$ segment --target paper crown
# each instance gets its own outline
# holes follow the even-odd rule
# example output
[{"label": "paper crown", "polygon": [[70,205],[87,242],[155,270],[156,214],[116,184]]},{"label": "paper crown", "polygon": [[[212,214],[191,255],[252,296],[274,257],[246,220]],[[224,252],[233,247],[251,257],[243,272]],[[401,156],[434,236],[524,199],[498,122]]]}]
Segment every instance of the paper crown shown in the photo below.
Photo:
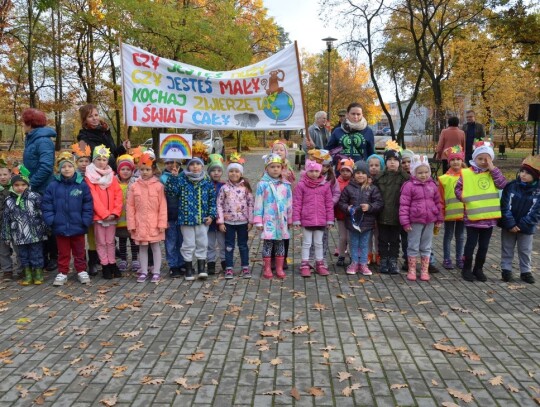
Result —
[{"label": "paper crown", "polygon": [[280,144],[284,145],[287,150],[287,141],[282,139],[277,139],[275,140],[270,142],[269,148],[273,149],[275,145]]},{"label": "paper crown", "polygon": [[224,169],[224,158],[219,154],[213,153],[215,154],[210,154],[208,157],[208,171],[215,168],[219,168]]},{"label": "paper crown", "polygon": [[245,162],[245,159],[241,157],[241,156],[238,152],[234,152],[230,154],[228,163],[235,163],[242,164],[242,166]]},{"label": "paper crown", "polygon": [[87,143],[84,148],[85,149],[82,149],[79,143],[76,143],[71,146],[72,152],[75,156],[77,160],[78,159],[84,157],[91,157],[92,154],[90,146]]},{"label": "paper crown", "polygon": [[103,144],[102,144],[95,147],[93,153],[93,157],[94,159],[98,157],[103,157],[108,159],[110,157],[111,153],[109,148],[108,148]]},{"label": "paper crown", "polygon": [[203,161],[207,161],[209,156],[208,155],[207,148],[205,144],[200,141],[196,141],[192,146],[192,157],[198,157],[202,159]]},{"label": "paper crown", "polygon": [[312,160],[314,160],[320,163],[324,163],[331,162],[332,159],[330,155],[328,150],[318,149],[313,149],[308,151],[308,154]]},{"label": "paper crown", "polygon": [[402,150],[401,146],[395,141],[393,140],[388,140],[385,145],[385,149],[386,151],[391,150],[399,152],[403,151]]},{"label": "paper crown", "polygon": [[430,166],[428,157],[425,155],[419,155],[415,154],[412,159],[411,162],[411,172],[414,176],[416,174],[416,170],[420,167],[425,165],[428,169],[430,174],[431,172],[431,168]]},{"label": "paper crown", "polygon": [[348,168],[351,172],[352,174],[354,167],[354,162],[353,160],[348,158],[343,158],[338,164],[338,171],[339,171],[343,168]]},{"label": "paper crown", "polygon": [[493,148],[493,144],[489,141],[485,141],[480,139],[477,139],[474,141],[473,148],[474,149],[481,147],[486,147]]},{"label": "paper crown", "polygon": [[449,161],[453,159],[459,159],[463,160],[464,158],[464,153],[460,145],[456,145],[454,146],[449,148],[445,150],[446,152],[447,157]]},{"label": "paper crown", "polygon": [[139,167],[140,166],[145,166],[152,167],[153,164],[155,159],[155,154],[154,156],[153,151],[151,152],[147,150],[147,151],[142,154],[138,162]]},{"label": "paper crown", "polygon": [[13,168],[12,172],[13,176],[19,176],[24,181],[29,184],[29,180],[30,172],[23,164],[21,164],[14,168]]},{"label": "paper crown", "polygon": [[273,163],[276,163],[283,164],[283,160],[282,159],[278,154],[272,153],[270,154],[268,154],[262,157],[265,163],[265,167]]},{"label": "paper crown", "polygon": [[58,155],[56,159],[56,169],[59,171],[61,168],[61,164],[64,162],[68,162],[75,166],[74,158],[72,153],[68,151],[61,151]]},{"label": "paper crown", "polygon": [[529,172],[534,176],[532,177],[539,178],[540,176],[540,155],[537,155],[533,156],[529,156],[524,159],[521,165],[521,167],[528,171]]}]

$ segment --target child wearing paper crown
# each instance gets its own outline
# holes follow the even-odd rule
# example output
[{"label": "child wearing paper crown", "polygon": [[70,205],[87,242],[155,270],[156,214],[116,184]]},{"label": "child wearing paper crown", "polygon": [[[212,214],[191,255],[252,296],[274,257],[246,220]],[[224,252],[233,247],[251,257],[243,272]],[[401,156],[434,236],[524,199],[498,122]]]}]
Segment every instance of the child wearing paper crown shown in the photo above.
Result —
[{"label": "child wearing paper crown", "polygon": [[85,255],[85,235],[93,220],[93,205],[92,196],[83,176],[76,171],[74,158],[70,152],[64,151],[59,154],[56,160],[56,175],[54,180],[49,184],[43,197],[41,206],[45,223],[52,229],[53,234],[56,238],[58,250],[58,274],[53,282],[53,286],[62,286],[67,281],[71,257],[73,256],[73,262],[80,284],[86,284],[90,282]]},{"label": "child wearing paper crown", "polygon": [[330,273],[324,261],[323,238],[324,231],[329,227],[333,226],[334,222],[334,216],[331,185],[321,174],[322,169],[322,165],[314,161],[307,159],[305,166],[305,171],[295,189],[293,195],[293,224],[296,229],[302,226],[302,262],[300,268],[300,276],[309,278],[311,274],[309,262],[311,245],[315,246],[316,273],[322,276],[326,276]]},{"label": "child wearing paper crown", "polygon": [[[0,160],[0,220],[2,219],[6,198],[10,196],[9,186],[10,188],[11,171],[8,167],[5,157],[1,155]],[[13,280],[13,269],[14,267],[11,255],[11,246],[2,240],[0,240],[0,266],[4,280]]]},{"label": "child wearing paper crown", "polygon": [[437,185],[431,177],[430,165],[427,156],[414,155],[411,164],[411,178],[403,184],[401,190],[399,208],[399,219],[403,228],[408,234],[408,245],[407,249],[408,261],[408,270],[407,279],[414,282],[417,278],[416,271],[417,256],[420,255],[421,261],[421,268],[420,281],[430,281],[429,266],[434,226],[440,227],[444,219],[442,212],[442,206]]},{"label": "child wearing paper crown", "polygon": [[133,184],[128,194],[126,211],[127,215],[127,227],[132,238],[139,247],[140,267],[137,282],[142,283],[146,281],[149,273],[148,262],[148,249],[151,245],[154,265],[150,282],[157,283],[162,279],[160,273],[162,260],[160,244],[165,238],[165,231],[167,227],[167,208],[163,185],[153,173],[154,156],[147,151],[139,159],[138,167],[140,176]]},{"label": "child wearing paper crown", "polygon": [[21,285],[29,285],[33,283],[39,285],[43,283],[43,268],[44,264],[43,249],[43,243],[47,238],[47,227],[43,220],[41,208],[41,195],[30,190],[29,172],[22,164],[14,173],[11,179],[10,195],[6,198],[4,207],[1,238],[7,245],[10,241],[14,244],[24,275]]},{"label": "child wearing paper crown", "polygon": [[123,202],[122,211],[117,224],[115,234],[119,241],[118,248],[120,260],[117,265],[121,272],[127,271],[128,267],[127,258],[127,244],[128,238],[130,243],[131,259],[131,270],[136,273],[140,268],[140,263],[138,259],[139,247],[131,236],[127,226],[127,218],[126,213],[128,193],[137,179],[134,175],[135,166],[133,157],[128,154],[123,154],[117,158],[116,164],[117,166],[117,177],[123,196]]},{"label": "child wearing paper crown", "polygon": [[381,258],[379,271],[384,274],[399,274],[397,261],[399,254],[399,247],[400,237],[397,231],[400,227],[399,216],[399,211],[400,193],[402,185],[409,179],[409,175],[400,168],[401,158],[401,147],[393,141],[386,142],[386,148],[384,155],[385,168],[381,175],[376,179],[374,184],[379,188],[384,202],[384,206],[378,217],[379,241],[379,249]]},{"label": "child wearing paper crown", "polygon": [[[345,265],[345,254],[347,250],[348,241],[348,234],[345,223],[346,217],[346,213],[341,210],[338,205],[335,205],[334,212],[338,228],[338,237],[339,235],[337,255],[338,259],[336,265],[343,268]],[[349,183],[353,175],[354,163],[350,158],[342,158],[338,164],[337,169],[340,174],[337,180],[340,190],[340,195]]]},{"label": "child wearing paper crown", "polygon": [[501,209],[502,217],[499,223],[502,229],[501,236],[501,258],[502,280],[506,282],[512,281],[512,263],[516,244],[518,253],[520,276],[521,280],[532,285],[535,281],[531,271],[531,261],[533,238],[535,232],[540,221],[540,155],[526,157],[522,163],[517,178],[507,184],[503,191],[501,201]]},{"label": "child wearing paper crown", "polygon": [[[210,225],[208,231],[207,271],[209,275],[215,275],[215,270],[216,262],[219,256],[223,273],[226,269],[225,234],[219,230],[216,220],[215,218]],[[221,189],[225,183],[221,181],[224,167],[223,164],[224,158],[219,154],[210,154],[207,166],[207,171],[215,189],[216,197],[219,195]]]},{"label": "child wearing paper crown", "polygon": [[117,221],[120,216],[122,211],[123,199],[122,191],[112,169],[108,164],[110,155],[110,150],[103,145],[97,145],[93,152],[93,162],[87,166],[85,174],[86,182],[89,188],[93,198],[94,212],[94,229],[97,252],[102,266],[102,274],[104,279],[112,279],[113,277],[120,277],[123,275],[116,265],[115,248],[115,233]]},{"label": "child wearing paper crown", "polygon": [[[460,177],[456,184],[455,191],[456,197],[464,203],[464,220],[467,236],[464,251],[464,263],[462,273],[463,279],[471,282],[477,280],[483,282],[487,281],[483,269],[493,229],[501,215],[499,195],[499,189],[503,189],[506,185],[507,181],[501,171],[493,165],[494,152],[490,141],[477,141],[474,145],[474,149],[470,163],[471,167],[462,170]],[[474,249],[478,246],[474,267],[473,263]]]},{"label": "child wearing paper crown", "polygon": [[439,190],[443,207],[444,220],[444,229],[443,252],[444,256],[443,267],[448,270],[452,270],[454,266],[451,259],[451,244],[453,236],[455,236],[456,267],[460,269],[463,267],[464,229],[463,217],[464,213],[464,208],[463,203],[456,198],[455,191],[455,186],[459,178],[462,169],[466,168],[464,164],[464,153],[461,146],[457,145],[447,150],[446,155],[449,165],[448,171],[443,175],[439,177]]},{"label": "child wearing paper crown", "polygon": [[254,224],[261,233],[261,238],[263,242],[263,278],[272,279],[273,275],[271,267],[271,256],[273,249],[275,252],[275,258],[276,276],[283,280],[286,276],[284,271],[285,249],[284,241],[290,237],[288,227],[292,220],[292,192],[290,183],[282,177],[283,165],[283,159],[277,154],[272,153],[263,157],[265,164],[265,173],[257,186],[254,208]]},{"label": "child wearing paper crown", "polygon": [[244,160],[237,152],[230,155],[229,165],[227,167],[228,181],[221,189],[217,199],[217,223],[221,232],[225,234],[225,258],[226,264],[225,279],[230,279],[234,277],[233,266],[233,257],[235,242],[237,239],[240,256],[243,278],[251,278],[251,272],[249,268],[249,260],[248,233],[251,229],[253,225],[253,218],[254,200],[250,184],[243,176],[243,166]]},{"label": "child wearing paper crown", "polygon": [[188,161],[185,171],[179,174],[178,168],[173,168],[165,186],[165,192],[179,198],[178,224],[181,228],[183,239],[181,251],[185,264],[185,281],[191,281],[195,279],[192,266],[193,258],[197,259],[197,272],[199,278],[204,279],[208,277],[205,266],[208,244],[208,227],[216,216],[216,202],[215,189],[204,170],[204,161],[200,158],[195,156]]}]

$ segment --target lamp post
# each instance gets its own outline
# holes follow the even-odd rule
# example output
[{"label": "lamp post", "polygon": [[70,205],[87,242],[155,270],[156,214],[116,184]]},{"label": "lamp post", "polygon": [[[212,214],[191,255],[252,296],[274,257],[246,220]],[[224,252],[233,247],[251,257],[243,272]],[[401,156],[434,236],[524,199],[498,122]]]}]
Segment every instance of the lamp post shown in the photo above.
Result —
[{"label": "lamp post", "polygon": [[330,123],[331,101],[331,53],[333,45],[333,42],[337,40],[337,39],[330,37],[326,37],[328,38],[321,39],[326,42],[327,49],[328,55],[328,64],[327,73],[328,77],[327,84],[327,122]]}]

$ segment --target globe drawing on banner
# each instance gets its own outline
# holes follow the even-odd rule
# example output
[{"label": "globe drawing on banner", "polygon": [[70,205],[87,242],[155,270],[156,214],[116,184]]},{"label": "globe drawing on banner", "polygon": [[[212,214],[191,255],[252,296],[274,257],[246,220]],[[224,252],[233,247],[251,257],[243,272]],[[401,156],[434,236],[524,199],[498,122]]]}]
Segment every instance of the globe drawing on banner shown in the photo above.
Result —
[{"label": "globe drawing on banner", "polygon": [[271,119],[276,121],[274,124],[279,125],[280,122],[285,122],[290,119],[294,111],[294,103],[293,99],[289,93],[283,91],[279,93],[273,93],[269,95],[264,99],[263,106],[263,110],[266,116]]}]

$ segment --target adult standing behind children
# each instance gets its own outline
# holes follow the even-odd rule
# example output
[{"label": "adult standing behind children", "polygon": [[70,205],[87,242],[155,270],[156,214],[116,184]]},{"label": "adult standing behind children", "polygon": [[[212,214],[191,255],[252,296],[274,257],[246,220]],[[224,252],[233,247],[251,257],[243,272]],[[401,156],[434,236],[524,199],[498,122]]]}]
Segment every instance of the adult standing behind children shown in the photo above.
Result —
[{"label": "adult standing behind children", "polygon": [[448,153],[451,148],[457,145],[459,145],[463,151],[465,148],[465,133],[459,127],[459,119],[456,117],[450,117],[448,120],[448,127],[442,130],[436,150],[437,152],[436,158],[442,161],[443,169],[443,173],[447,172],[449,168],[449,164]]},{"label": "adult standing behind children", "polygon": [[327,116],[326,112],[322,111],[315,112],[314,122],[308,129],[308,136],[310,137],[305,137],[303,141],[302,148],[306,154],[308,150],[315,148],[320,149],[327,143],[330,136],[329,130],[326,127]]},{"label": "adult standing behind children", "polygon": [[465,162],[468,167],[470,162],[472,158],[473,151],[473,147],[475,140],[483,140],[485,136],[485,133],[483,125],[475,121],[475,112],[472,110],[468,110],[466,113],[466,123],[464,124],[462,129],[465,133]]}]

